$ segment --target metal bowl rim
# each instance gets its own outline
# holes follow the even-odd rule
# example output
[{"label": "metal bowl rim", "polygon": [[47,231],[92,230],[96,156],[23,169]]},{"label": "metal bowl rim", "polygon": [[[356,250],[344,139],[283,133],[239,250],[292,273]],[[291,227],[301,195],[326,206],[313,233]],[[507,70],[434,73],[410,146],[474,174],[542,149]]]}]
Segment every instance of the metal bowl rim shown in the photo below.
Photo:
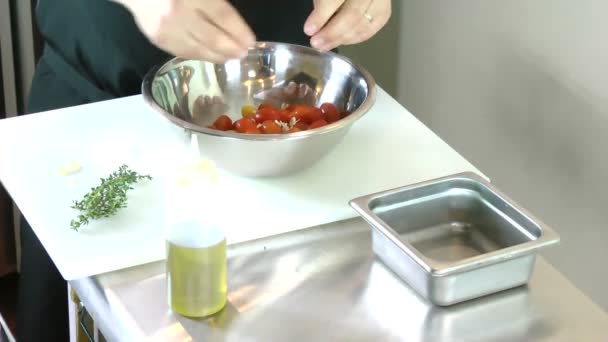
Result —
[{"label": "metal bowl rim", "polygon": [[141,89],[143,97],[146,103],[159,112],[167,119],[173,123],[183,128],[197,133],[201,133],[222,138],[256,141],[291,140],[304,139],[308,137],[324,134],[350,126],[368,112],[375,101],[376,95],[376,82],[369,72],[363,67],[346,57],[333,52],[321,52],[313,48],[294,44],[262,41],[257,43],[249,50],[254,50],[259,48],[288,47],[292,50],[310,52],[315,52],[318,54],[326,54],[338,58],[351,65],[354,69],[358,71],[366,81],[368,92],[366,98],[360,106],[346,117],[335,122],[316,129],[293,133],[271,134],[247,134],[232,132],[219,131],[196,125],[192,123],[181,119],[169,113],[157,104],[151,93],[152,82],[157,75],[158,71],[174,64],[188,60],[177,57],[173,58],[161,65],[158,65],[150,69],[144,77],[142,82]]}]

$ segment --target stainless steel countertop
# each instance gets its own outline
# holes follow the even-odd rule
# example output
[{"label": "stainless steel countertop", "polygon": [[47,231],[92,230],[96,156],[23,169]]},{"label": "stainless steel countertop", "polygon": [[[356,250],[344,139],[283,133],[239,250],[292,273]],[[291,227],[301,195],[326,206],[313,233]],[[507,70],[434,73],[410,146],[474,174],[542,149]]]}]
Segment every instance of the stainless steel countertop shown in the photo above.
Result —
[{"label": "stainless steel countertop", "polygon": [[359,218],[231,246],[229,252],[229,304],[219,315],[208,319],[191,319],[172,314],[166,303],[164,263],[159,262],[70,282],[106,338],[111,341],[189,341],[215,340],[230,341],[339,341],[608,341],[608,316],[547,262],[539,257],[529,285],[446,308],[432,306],[417,295],[372,255],[369,227]]}]

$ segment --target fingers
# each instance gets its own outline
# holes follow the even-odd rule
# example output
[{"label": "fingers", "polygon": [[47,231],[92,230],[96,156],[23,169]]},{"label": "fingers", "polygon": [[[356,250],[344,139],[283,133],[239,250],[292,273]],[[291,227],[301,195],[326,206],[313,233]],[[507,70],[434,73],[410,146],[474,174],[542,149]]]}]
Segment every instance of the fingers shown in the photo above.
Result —
[{"label": "fingers", "polygon": [[312,37],[311,44],[317,48],[326,51],[341,45],[342,42],[345,36],[361,24],[361,20],[364,16],[369,0],[347,0],[336,14],[318,34]]},{"label": "fingers", "polygon": [[255,45],[255,36],[244,20],[232,6],[225,0],[156,0],[152,2],[133,2],[129,8],[142,32],[158,47],[178,57],[210,61],[216,63],[222,63],[229,59],[242,57],[246,55],[249,47]]},{"label": "fingers", "polygon": [[347,45],[356,44],[368,40],[384,27],[390,18],[391,12],[391,0],[347,0],[329,22],[311,38],[311,45],[323,51],[327,51],[342,45]]},{"label": "fingers", "polygon": [[325,26],[332,16],[335,14],[345,1],[346,0],[314,0],[314,9],[307,19],[304,25],[304,30],[307,35],[312,36],[316,34],[321,28]]},{"label": "fingers", "polygon": [[215,25],[233,40],[241,47],[246,49],[255,43],[255,35],[235,8],[230,5],[226,0],[208,0],[204,1],[196,0],[189,0],[205,15],[207,20]]},{"label": "fingers", "polygon": [[186,59],[203,60],[215,63],[220,63],[229,58],[203,45],[203,44],[198,37],[194,36],[192,32],[181,32],[182,36],[179,41],[175,40],[169,40],[163,45],[165,49],[172,52],[177,57]]},{"label": "fingers", "polygon": [[248,46],[240,44],[230,36],[213,24],[205,19],[203,13],[197,13],[194,15],[189,15],[189,21],[190,33],[194,39],[198,42],[199,46],[196,48],[202,56],[205,55],[207,61],[218,63],[233,58],[243,58],[247,53]]}]

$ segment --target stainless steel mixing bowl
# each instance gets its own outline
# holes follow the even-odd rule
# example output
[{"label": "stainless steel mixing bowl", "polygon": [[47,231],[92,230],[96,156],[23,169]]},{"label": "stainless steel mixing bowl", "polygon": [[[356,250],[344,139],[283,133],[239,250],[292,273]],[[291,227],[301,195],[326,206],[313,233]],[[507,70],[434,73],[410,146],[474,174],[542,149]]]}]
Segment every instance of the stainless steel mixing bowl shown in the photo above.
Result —
[{"label": "stainless steel mixing bowl", "polygon": [[[331,53],[323,53],[311,48],[281,43],[260,42],[250,49],[248,56],[241,60],[231,60],[222,65],[196,60],[173,59],[161,66],[153,69],[146,75],[142,84],[142,92],[146,102],[173,123],[184,129],[186,135],[196,134],[202,156],[212,160],[220,167],[230,172],[245,176],[278,176],[293,173],[309,167],[338,145],[354,123],[368,111],[374,102],[376,89],[375,81],[368,72],[341,55]],[[326,102],[334,103],[339,109],[351,111],[350,115],[336,122],[314,130],[288,134],[251,135],[207,129],[220,114],[226,114],[234,120],[241,117],[241,107],[245,105],[257,106],[263,102],[271,102],[275,104],[304,103],[316,105]]]}]

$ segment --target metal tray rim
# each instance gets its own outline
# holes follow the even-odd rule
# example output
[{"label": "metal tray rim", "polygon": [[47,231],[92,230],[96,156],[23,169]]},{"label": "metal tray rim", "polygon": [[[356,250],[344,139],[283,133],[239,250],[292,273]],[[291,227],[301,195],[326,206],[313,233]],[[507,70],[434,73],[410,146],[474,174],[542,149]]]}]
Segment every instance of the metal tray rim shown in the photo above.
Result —
[{"label": "metal tray rim", "polygon": [[[445,276],[505,261],[528,254],[533,253],[539,249],[559,243],[560,239],[558,234],[546,224],[518,205],[510,198],[480,176],[472,172],[464,172],[451,175],[379,192],[353,199],[349,203],[356,212],[375,229],[384,235],[394,244],[403,251],[422,268],[433,276]],[[380,197],[456,179],[472,180],[485,186],[509,204],[522,215],[537,225],[541,232],[541,236],[537,239],[513,246],[476,256],[460,260],[450,263],[438,262],[425,256],[410,244],[398,238],[398,234],[389,226],[369,209],[369,204],[374,200]]]}]

